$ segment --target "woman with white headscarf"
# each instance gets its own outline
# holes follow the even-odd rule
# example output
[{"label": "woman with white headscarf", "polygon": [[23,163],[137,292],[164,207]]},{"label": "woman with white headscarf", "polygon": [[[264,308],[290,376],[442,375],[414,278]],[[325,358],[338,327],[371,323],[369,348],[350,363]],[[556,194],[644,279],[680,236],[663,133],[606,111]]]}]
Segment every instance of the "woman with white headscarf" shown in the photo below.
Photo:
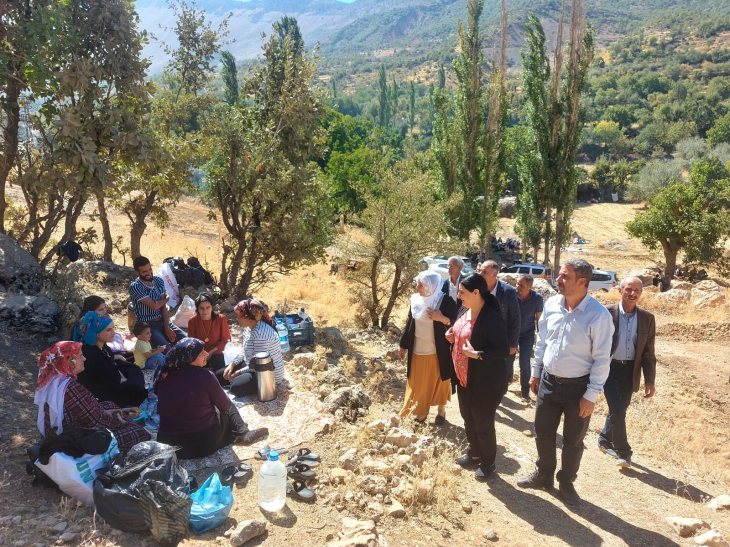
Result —
[{"label": "woman with white headscarf", "polygon": [[427,270],[419,274],[415,279],[417,292],[411,296],[411,303],[408,318],[401,337],[399,353],[402,360],[408,350],[407,382],[404,405],[401,413],[402,417],[412,412],[419,423],[425,422],[431,406],[438,406],[435,425],[443,425],[445,421],[445,405],[450,400],[451,390],[450,384],[453,368],[450,344],[445,337],[446,331],[455,320],[458,312],[455,302],[441,291],[443,280],[437,272]]}]

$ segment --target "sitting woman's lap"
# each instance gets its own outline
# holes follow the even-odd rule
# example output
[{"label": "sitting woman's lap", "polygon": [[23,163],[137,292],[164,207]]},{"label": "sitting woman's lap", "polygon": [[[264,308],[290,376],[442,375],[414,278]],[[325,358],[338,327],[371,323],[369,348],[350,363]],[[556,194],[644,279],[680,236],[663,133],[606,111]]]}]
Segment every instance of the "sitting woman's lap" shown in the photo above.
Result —
[{"label": "sitting woman's lap", "polygon": [[[229,386],[229,392],[236,397],[241,397],[256,394],[258,391],[257,381],[255,372],[249,369],[249,371],[242,373],[236,377],[230,382],[222,376],[226,368],[218,370],[215,374],[222,387]],[[237,371],[245,367],[242,363],[233,369]]]}]

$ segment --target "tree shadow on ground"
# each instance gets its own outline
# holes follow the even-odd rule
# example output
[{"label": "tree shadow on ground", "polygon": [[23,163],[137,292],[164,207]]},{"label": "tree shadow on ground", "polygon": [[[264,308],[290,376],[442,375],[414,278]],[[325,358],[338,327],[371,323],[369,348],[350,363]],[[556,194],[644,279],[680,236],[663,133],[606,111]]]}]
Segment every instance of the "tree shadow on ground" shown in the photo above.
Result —
[{"label": "tree shadow on ground", "polygon": [[637,463],[633,462],[631,468],[621,471],[627,476],[637,479],[643,483],[663,491],[689,500],[696,503],[701,503],[705,500],[714,496],[698,488],[679,479],[673,479],[665,476]]}]

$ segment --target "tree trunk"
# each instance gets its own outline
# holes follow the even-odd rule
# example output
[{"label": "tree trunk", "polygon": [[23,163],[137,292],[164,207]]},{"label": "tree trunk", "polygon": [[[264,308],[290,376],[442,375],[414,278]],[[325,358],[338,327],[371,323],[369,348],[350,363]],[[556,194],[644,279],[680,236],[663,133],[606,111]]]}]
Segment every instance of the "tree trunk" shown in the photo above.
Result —
[{"label": "tree trunk", "polygon": [[7,206],[6,201],[6,185],[9,174],[15,162],[18,150],[18,138],[20,114],[20,107],[18,101],[22,87],[19,81],[14,78],[9,78],[4,97],[1,102],[2,106],[2,110],[5,116],[5,122],[3,130],[4,142],[0,156],[0,233],[5,233],[4,221],[4,217]]},{"label": "tree trunk", "polygon": [[225,237],[223,237],[221,242],[223,250],[221,261],[221,267],[220,284],[221,290],[224,295],[229,295],[228,274],[228,258],[230,254],[231,247],[225,243]]},{"label": "tree trunk", "polygon": [[104,243],[103,260],[107,262],[112,262],[113,242],[105,201],[104,193],[101,189],[95,192],[96,197],[100,223],[101,223]]},{"label": "tree trunk", "polygon": [[68,205],[65,219],[64,234],[60,239],[44,257],[40,262],[41,267],[44,269],[50,262],[64,243],[74,239],[77,231],[76,228],[77,222],[82,212],[87,199],[79,195],[78,199],[72,197]]},{"label": "tree trunk", "polygon": [[666,265],[665,268],[665,274],[673,277],[676,266],[677,261],[677,257],[680,247],[666,240],[659,240],[662,247],[665,258]]},{"label": "tree trunk", "polygon": [[377,276],[380,257],[376,256],[373,260],[370,275],[370,284],[372,296],[372,303],[369,311],[374,328],[380,328],[380,322],[377,310],[379,302],[379,298],[377,292]]},{"label": "tree trunk", "polygon": [[556,213],[555,238],[554,260],[553,267],[553,272],[558,272],[560,268],[561,253],[561,249],[563,240],[563,228],[562,223],[563,213],[560,209]]},{"label": "tree trunk", "polygon": [[[141,208],[133,206],[135,204],[130,204],[131,211],[127,213],[129,219],[131,224],[130,235],[130,248],[132,259],[136,258],[141,255],[141,239],[147,227],[146,218],[149,214],[155,202],[158,191],[154,190],[144,198],[144,202]],[[141,196],[139,196],[140,201],[141,203]]]},{"label": "tree trunk", "polygon": [[243,255],[245,250],[245,241],[237,240],[238,245],[231,261],[231,265],[229,270],[228,285],[236,297],[242,297],[246,295],[241,294],[237,282]]},{"label": "tree trunk", "polygon": [[[550,246],[551,224],[551,218],[552,210],[550,201],[548,201],[546,208],[546,217],[544,237],[545,245],[545,253],[544,264],[546,267],[549,263],[550,253]],[[537,261],[537,254],[534,259]]]},{"label": "tree trunk", "polygon": [[402,269],[396,265],[393,281],[391,287],[390,296],[387,304],[380,321],[380,328],[383,330],[387,329],[388,322],[393,309],[399,295],[399,288]]}]

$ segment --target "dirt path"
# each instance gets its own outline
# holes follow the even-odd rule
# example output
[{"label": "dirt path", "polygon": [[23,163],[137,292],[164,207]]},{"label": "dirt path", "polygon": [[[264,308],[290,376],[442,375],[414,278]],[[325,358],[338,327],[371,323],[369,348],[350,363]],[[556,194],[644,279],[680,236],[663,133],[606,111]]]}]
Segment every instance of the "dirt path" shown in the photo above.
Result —
[{"label": "dirt path", "polygon": [[[730,492],[728,481],[728,430],[728,356],[719,354],[714,344],[691,344],[660,340],[659,350],[658,396],[653,400],[637,399],[629,411],[630,437],[635,450],[635,465],[632,471],[621,472],[596,447],[597,435],[605,417],[605,404],[599,404],[586,441],[587,447],[576,486],[584,501],[577,511],[566,509],[556,492],[528,491],[516,487],[516,478],[532,470],[536,454],[534,440],[522,433],[531,430],[535,404],[527,405],[514,393],[508,393],[498,413],[498,474],[485,484],[476,483],[469,472],[457,477],[453,497],[399,520],[384,517],[377,527],[387,545],[487,545],[482,532],[493,527],[504,546],[561,545],[593,546],[606,545],[652,546],[693,545],[692,539],[680,539],[663,519],[668,516],[700,517],[730,537],[730,514],[712,511],[701,503],[708,498]],[[154,541],[125,534],[113,535],[106,525],[94,525],[92,511],[62,503],[60,493],[32,487],[24,472],[24,448],[35,436],[35,410],[32,399],[40,345],[12,336],[0,335],[0,365],[4,372],[0,381],[0,405],[3,418],[0,460],[3,476],[0,486],[0,517],[21,515],[24,523],[17,527],[5,522],[0,527],[4,545],[53,543],[58,535],[45,523],[66,522],[80,535],[71,544],[136,546]],[[269,518],[269,534],[249,544],[320,546],[339,530],[342,516],[365,518],[368,512],[347,509],[341,513],[325,503],[327,488],[314,507],[290,501],[283,513]],[[343,424],[311,443],[330,467],[355,440],[360,426]],[[236,500],[229,522],[264,517],[256,505],[256,478],[246,487],[233,492]],[[447,406],[447,425],[443,428],[430,427],[432,434],[463,443],[463,428],[455,399]],[[186,545],[207,544],[223,534],[224,527],[186,541]],[[399,400],[373,408],[375,414],[398,410]],[[470,500],[473,510],[468,515],[460,505]]]}]

